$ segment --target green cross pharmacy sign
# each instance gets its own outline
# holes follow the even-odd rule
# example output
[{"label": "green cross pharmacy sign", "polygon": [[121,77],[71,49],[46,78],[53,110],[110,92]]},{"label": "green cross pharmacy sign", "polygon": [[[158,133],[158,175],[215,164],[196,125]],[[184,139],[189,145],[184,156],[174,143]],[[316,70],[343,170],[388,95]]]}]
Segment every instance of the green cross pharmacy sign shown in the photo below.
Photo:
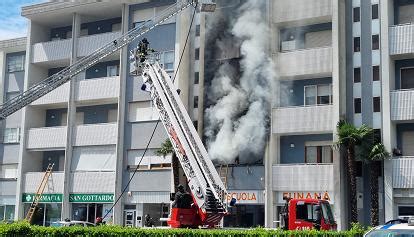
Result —
[{"label": "green cross pharmacy sign", "polygon": [[[63,198],[63,195],[61,194],[41,194],[39,202],[42,203],[58,203],[62,202]],[[34,201],[35,195],[34,193],[23,193],[22,197],[22,201],[26,203],[30,203]]]}]

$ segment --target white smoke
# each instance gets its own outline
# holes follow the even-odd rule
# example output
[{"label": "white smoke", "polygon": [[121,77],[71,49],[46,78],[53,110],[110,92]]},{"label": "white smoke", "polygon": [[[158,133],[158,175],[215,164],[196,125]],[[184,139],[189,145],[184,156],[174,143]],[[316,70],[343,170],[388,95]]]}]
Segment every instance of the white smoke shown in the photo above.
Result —
[{"label": "white smoke", "polygon": [[[205,119],[206,123],[205,132],[209,153],[212,159],[225,163],[233,163],[238,156],[241,163],[251,163],[250,157],[258,157],[262,158],[269,127],[269,119],[271,108],[271,101],[274,81],[276,76],[274,70],[274,65],[267,53],[270,37],[263,6],[266,1],[256,0],[249,0],[240,7],[240,12],[231,29],[231,34],[241,41],[241,74],[240,78],[235,79],[235,69],[227,63],[220,66],[211,83],[209,94],[209,99],[216,103],[206,109]],[[229,41],[221,40],[220,44]],[[217,45],[221,48],[226,48],[222,45]]]}]

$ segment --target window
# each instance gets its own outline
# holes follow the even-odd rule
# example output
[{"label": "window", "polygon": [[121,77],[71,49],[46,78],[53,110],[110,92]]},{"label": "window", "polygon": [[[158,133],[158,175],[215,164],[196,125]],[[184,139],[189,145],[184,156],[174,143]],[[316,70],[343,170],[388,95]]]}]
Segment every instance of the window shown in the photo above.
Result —
[{"label": "window", "polygon": [[401,85],[401,89],[410,89],[414,88],[414,68],[402,68],[400,71],[400,77]]},{"label": "window", "polygon": [[354,83],[358,83],[361,82],[361,69],[359,68],[354,68]]},{"label": "window", "polygon": [[304,87],[305,97],[304,95],[305,100],[305,102],[304,100],[305,105],[314,105],[319,104],[317,105],[324,104],[331,104],[332,102],[332,97],[331,86],[330,84],[328,85],[316,85],[306,86]]},{"label": "window", "polygon": [[373,81],[379,81],[380,79],[380,77],[379,66],[374,66],[372,67],[373,75]]},{"label": "window", "polygon": [[0,178],[11,179],[16,179],[17,177],[18,165],[16,164],[2,164],[4,165],[0,165]]},{"label": "window", "polygon": [[200,50],[201,49],[197,48],[195,50],[195,60],[199,60],[200,54]]},{"label": "window", "polygon": [[200,25],[196,25],[196,33],[195,31],[196,36],[200,36]]},{"label": "window", "polygon": [[360,22],[360,7],[356,7],[354,8],[353,9],[353,22]]},{"label": "window", "polygon": [[333,161],[333,157],[332,148],[328,145],[319,146],[305,146],[305,163],[332,163]]},{"label": "window", "polygon": [[378,13],[378,4],[374,4],[373,6],[372,4],[372,19],[378,19],[379,14]]},{"label": "window", "polygon": [[112,24],[111,31],[114,32],[121,31],[121,23],[114,23],[116,24]]},{"label": "window", "polygon": [[195,72],[194,84],[199,84],[199,72]]},{"label": "window", "polygon": [[303,220],[311,222],[317,222],[320,217],[318,217],[317,210],[318,205],[312,204],[310,203],[298,202],[296,208],[296,219]]},{"label": "window", "polygon": [[119,76],[119,66],[117,65],[113,65],[111,66],[107,66],[107,77]]},{"label": "window", "polygon": [[361,113],[361,98],[354,98],[354,113],[357,114]]},{"label": "window", "polygon": [[7,62],[8,72],[24,71],[24,67],[25,55],[14,55],[16,56],[12,56],[8,57]]},{"label": "window", "polygon": [[194,96],[194,108],[198,108],[198,96]]},{"label": "window", "polygon": [[381,108],[380,101],[380,97],[373,97],[373,112],[379,112],[381,111],[380,106]]},{"label": "window", "polygon": [[360,52],[360,37],[354,37],[354,52]]},{"label": "window", "polygon": [[169,52],[164,52],[162,56],[162,64],[164,65],[164,69],[167,71],[171,71],[174,70],[174,51],[167,51]]},{"label": "window", "polygon": [[15,206],[13,205],[0,205],[0,221],[12,221],[14,220],[14,216]]},{"label": "window", "polygon": [[379,49],[379,35],[372,35],[372,50],[376,50]]},{"label": "window", "polygon": [[17,143],[19,142],[20,134],[19,135],[20,129],[18,128],[6,128],[4,132],[3,142],[6,143]]},{"label": "window", "polygon": [[193,124],[196,130],[198,129],[198,122],[196,119],[194,122],[193,120]]}]

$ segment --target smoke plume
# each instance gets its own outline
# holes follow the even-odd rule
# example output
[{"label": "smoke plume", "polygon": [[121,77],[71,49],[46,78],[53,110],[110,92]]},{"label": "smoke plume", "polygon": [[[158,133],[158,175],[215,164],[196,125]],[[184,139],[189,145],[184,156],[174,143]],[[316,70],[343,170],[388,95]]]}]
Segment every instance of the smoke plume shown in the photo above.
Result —
[{"label": "smoke plume", "polygon": [[222,163],[233,163],[238,156],[240,163],[252,163],[263,158],[267,137],[269,130],[273,82],[275,78],[274,65],[268,54],[269,36],[269,31],[265,16],[264,6],[265,1],[257,0],[248,0],[238,8],[238,13],[231,22],[226,33],[230,38],[226,37],[216,41],[216,47],[224,51],[231,48],[235,42],[239,42],[241,55],[240,68],[236,68],[232,63],[225,62],[220,65],[211,82],[208,93],[208,99],[212,104],[206,109],[205,118],[205,135],[209,152],[212,159]]}]

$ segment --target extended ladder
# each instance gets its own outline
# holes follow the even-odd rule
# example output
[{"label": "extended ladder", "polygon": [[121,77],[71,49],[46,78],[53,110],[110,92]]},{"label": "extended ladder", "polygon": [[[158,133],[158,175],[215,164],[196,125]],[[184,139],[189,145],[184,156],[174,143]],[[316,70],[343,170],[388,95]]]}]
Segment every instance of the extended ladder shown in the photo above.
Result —
[{"label": "extended ladder", "polygon": [[219,171],[220,177],[226,189],[227,187],[227,178],[228,174],[229,166],[228,164],[224,165],[221,165],[219,169]]},{"label": "extended ladder", "polygon": [[50,164],[48,164],[48,166],[46,170],[42,180],[39,186],[31,204],[28,212],[25,219],[29,222],[31,222],[33,215],[35,212],[43,193],[48,181],[53,169],[54,163]]},{"label": "extended ladder", "polygon": [[[153,18],[146,21],[140,26],[129,31],[127,33],[98,49],[88,56],[84,57],[57,73],[32,86],[27,90],[2,104],[0,110],[0,120],[5,118],[55,89],[70,80],[71,78],[94,65],[103,59],[116,52],[136,39],[154,28],[188,7],[192,5],[196,6],[198,1],[194,0],[187,0],[181,1],[179,0],[161,13]],[[209,4],[201,4],[201,7],[207,8]]]}]

